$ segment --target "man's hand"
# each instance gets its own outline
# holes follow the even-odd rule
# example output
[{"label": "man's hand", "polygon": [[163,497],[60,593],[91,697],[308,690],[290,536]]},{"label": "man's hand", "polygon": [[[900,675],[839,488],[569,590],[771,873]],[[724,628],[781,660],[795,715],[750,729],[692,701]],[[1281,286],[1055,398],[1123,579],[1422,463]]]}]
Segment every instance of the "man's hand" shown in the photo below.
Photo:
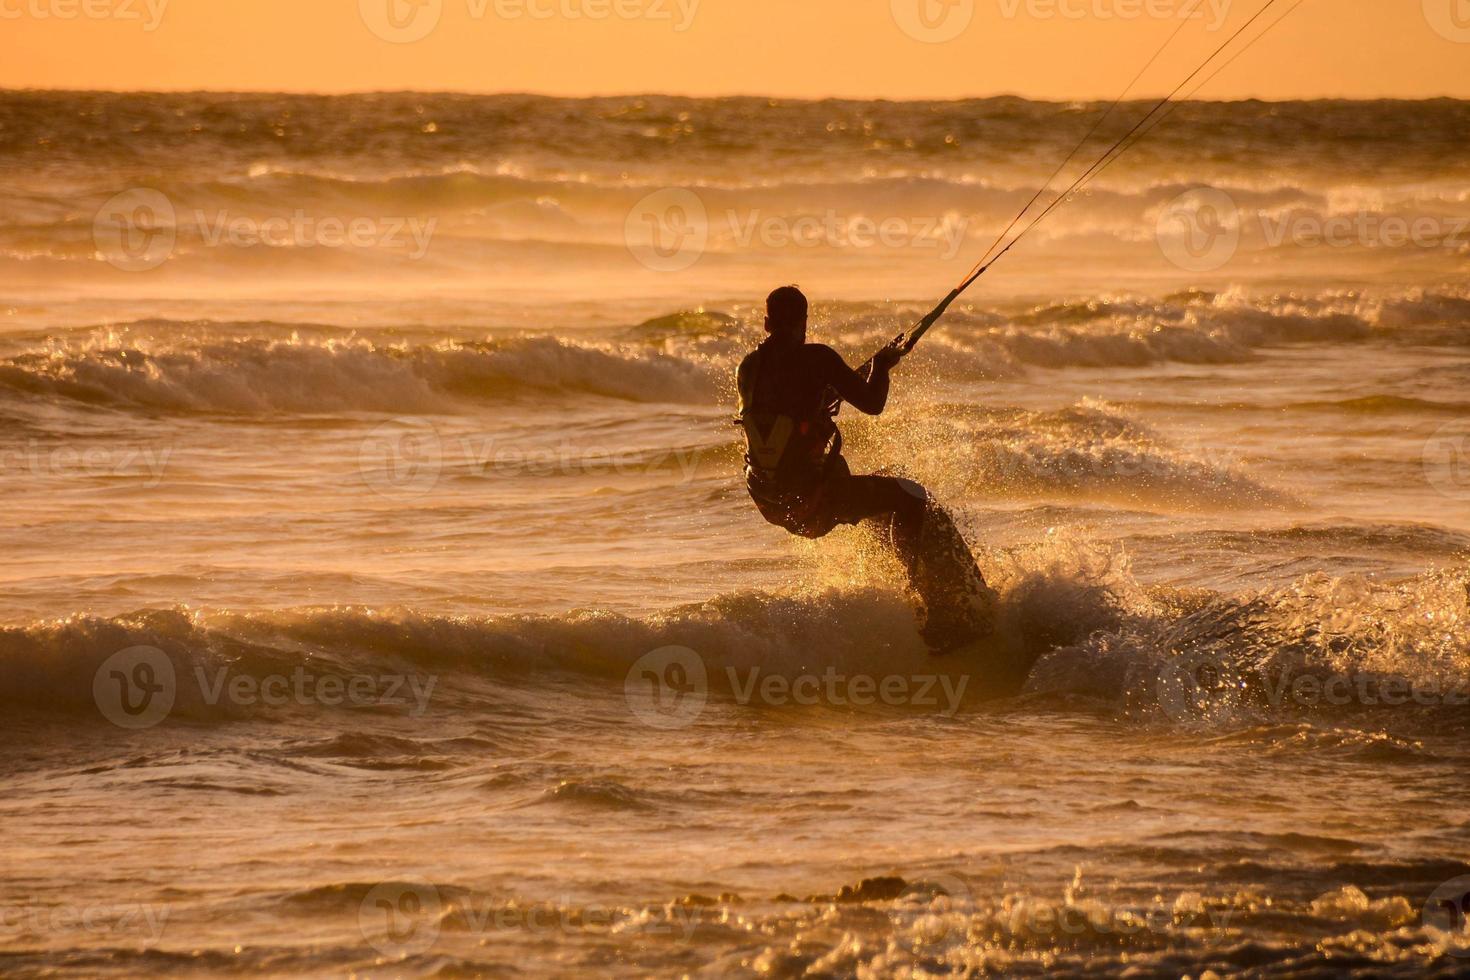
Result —
[{"label": "man's hand", "polygon": [[882,349],[874,355],[873,362],[875,370],[886,373],[899,363],[906,354],[901,345],[901,337]]}]

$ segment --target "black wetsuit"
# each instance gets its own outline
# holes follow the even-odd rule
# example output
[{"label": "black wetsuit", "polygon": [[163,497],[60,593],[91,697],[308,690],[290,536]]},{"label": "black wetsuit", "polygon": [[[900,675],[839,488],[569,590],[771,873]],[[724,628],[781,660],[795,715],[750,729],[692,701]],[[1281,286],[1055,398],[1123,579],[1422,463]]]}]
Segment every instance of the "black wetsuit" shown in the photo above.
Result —
[{"label": "black wetsuit", "polygon": [[867,414],[881,414],[886,404],[889,384],[887,371],[879,370],[867,379],[852,370],[832,348],[817,344],[795,344],[770,338],[745,359],[739,370],[741,416],[748,434],[746,477],[751,496],[767,520],[803,537],[822,537],[839,524],[855,524],[870,517],[895,516],[900,538],[909,539],[921,525],[927,496],[917,484],[888,477],[853,477],[841,453],[840,436],[826,404],[833,394]]},{"label": "black wetsuit", "polygon": [[953,523],[917,482],[889,476],[853,476],[841,452],[841,438],[827,404],[834,394],[866,414],[879,415],[886,406],[889,385],[888,370],[877,368],[868,379],[851,369],[833,348],[771,336],[746,358],[739,367],[740,419],[747,435],[746,480],[751,497],[767,521],[803,537],[821,538],[837,527],[872,520],[887,526],[894,549],[924,604],[921,613],[924,636],[935,649],[950,648],[988,630],[989,611],[980,609],[992,596]]}]

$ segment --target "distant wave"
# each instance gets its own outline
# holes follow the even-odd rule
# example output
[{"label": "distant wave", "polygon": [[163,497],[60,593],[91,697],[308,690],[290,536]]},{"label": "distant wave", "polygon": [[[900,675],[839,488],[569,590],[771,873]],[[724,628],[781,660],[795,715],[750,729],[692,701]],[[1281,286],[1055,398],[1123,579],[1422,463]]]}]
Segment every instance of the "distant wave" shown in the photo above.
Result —
[{"label": "distant wave", "polygon": [[1470,416],[1470,402],[1447,402],[1393,395],[1382,394],[1332,401],[1317,401],[1294,403],[1287,408],[1297,410],[1343,412],[1352,414],[1375,415],[1391,415],[1396,414]]},{"label": "distant wave", "polygon": [[[8,339],[9,356],[0,357],[0,395],[133,410],[251,414],[278,412],[456,412],[470,405],[519,397],[590,395],[638,401],[712,404],[732,396],[729,383],[739,359],[760,337],[758,324],[715,310],[668,314],[594,339],[542,336],[411,344],[369,330],[357,335],[309,325],[153,321]],[[1035,369],[1126,367],[1163,363],[1217,364],[1246,362],[1274,346],[1369,342],[1470,345],[1470,326],[1461,317],[1470,301],[1453,292],[1420,292],[1384,300],[1347,293],[1255,297],[1191,292],[1169,296],[1077,300],[1012,311],[962,305],[912,355],[912,371],[951,382],[1019,377]],[[814,310],[814,337],[853,353],[855,362],[912,323],[919,311],[913,304],[842,303]],[[1370,413],[1456,414],[1461,405],[1386,396],[1291,407]]]},{"label": "distant wave", "polygon": [[[731,695],[730,671],[759,670],[791,678],[832,668],[845,674],[928,676],[938,671],[972,678],[974,696],[984,693],[985,677],[1000,661],[936,660],[926,651],[907,600],[882,573],[874,573],[871,585],[853,587],[851,565],[841,572],[842,586],[824,586],[825,572],[814,568],[808,590],[778,593],[741,590],[640,618],[593,610],[554,616],[433,616],[400,609],[334,608],[243,614],[148,610],[114,618],[79,616],[0,629],[0,702],[95,716],[94,680],[108,657],[141,645],[162,651],[179,681],[175,713],[184,718],[211,722],[252,714],[259,706],[210,701],[194,679],[234,672],[255,677],[288,674],[305,663],[316,673],[375,675],[406,672],[437,677],[443,705],[454,706],[467,688],[485,681],[535,691],[571,681],[622,690],[634,665],[651,652],[674,645],[696,651],[708,673],[711,693]],[[1117,555],[1055,538],[1046,551],[988,558],[987,573],[1002,595],[1001,637],[993,655],[1012,663],[1046,647],[1078,642],[1098,629],[1118,626],[1130,610],[1143,609],[1147,602]],[[859,546],[860,534],[834,539],[834,554]]]},{"label": "distant wave", "polygon": [[258,677],[289,674],[308,659],[316,673],[380,675],[389,672],[439,677],[440,691],[454,705],[458,686],[477,676],[508,685],[552,685],[579,678],[621,687],[634,664],[645,654],[674,644],[696,650],[709,666],[712,686],[729,690],[722,667],[798,674],[827,663],[851,672],[910,673],[934,670],[914,628],[912,614],[897,596],[867,591],[802,598],[746,593],[722,596],[702,604],[642,620],[596,611],[557,617],[448,618],[401,612],[349,609],[201,619],[176,611],[145,612],[109,620],[80,618],[0,631],[0,701],[66,712],[95,712],[93,681],[106,660],[118,652],[143,645],[163,651],[170,661],[179,696],[174,710],[180,717],[202,721],[226,720],[255,713],[224,697],[211,702],[207,680],[224,672]]},{"label": "distant wave", "polygon": [[[275,169],[231,176],[151,178],[144,185],[163,194],[172,210],[156,220],[177,230],[176,258],[193,254],[212,263],[260,261],[260,256],[290,255],[296,262],[343,263],[343,248],[258,248],[252,236],[235,243],[225,233],[231,221],[302,218],[308,244],[319,222],[376,219],[382,245],[408,250],[422,244],[425,256],[447,255],[496,242],[532,241],[565,247],[623,245],[628,217],[640,202],[670,189],[692,193],[711,253],[732,254],[791,251],[788,238],[769,239],[756,229],[774,220],[789,230],[811,221],[807,245],[858,251],[844,229],[856,222],[905,221],[902,251],[909,255],[920,244],[936,255],[984,246],[1034,194],[1033,177],[883,176],[771,176],[759,166],[705,180],[677,179],[649,173],[531,177],[462,166],[430,171],[356,175]],[[1466,250],[1470,209],[1462,193],[1414,187],[1391,192],[1352,186],[1324,188],[1306,182],[1259,188],[1221,179],[1216,187],[1248,220],[1241,225],[1243,242],[1254,248],[1282,245],[1272,223],[1294,217],[1281,231],[1317,226],[1349,207],[1349,214],[1373,221],[1438,219],[1442,234]],[[81,197],[12,188],[0,194],[0,256],[96,263],[92,221],[98,206],[133,183],[93,189]],[[1110,245],[1153,242],[1164,208],[1199,184],[1157,179],[1139,187],[1100,187],[1072,202],[1047,223],[1046,234],[1054,239],[1103,235]]]},{"label": "distant wave", "polygon": [[1349,549],[1378,554],[1392,552],[1444,559],[1470,558],[1470,535],[1430,525],[1353,522],[1313,524],[1245,531],[1210,530],[1161,535],[1148,535],[1133,540],[1167,539],[1176,542],[1177,548],[1258,552],[1262,545],[1280,545],[1316,551]]},{"label": "distant wave", "polygon": [[547,337],[422,346],[385,346],[363,341],[236,340],[155,347],[100,346],[17,355],[0,362],[0,392],[117,408],[186,412],[258,413],[355,411],[402,412],[451,412],[460,400],[495,400],[539,394],[570,392],[639,401],[700,402],[713,398],[714,380],[707,366],[644,349],[628,350],[576,344]]},{"label": "distant wave", "polygon": [[[278,94],[39,92],[0,92],[0,126],[14,137],[7,152],[19,164],[97,170],[100,160],[158,171],[212,169],[243,174],[301,170],[341,172],[343,145],[366,145],[366,161],[347,175],[450,170],[465,167],[620,171],[651,168],[757,173],[779,153],[784,169],[934,168],[953,162],[980,172],[1018,154],[1058,161],[1106,108],[1106,103],[1046,102],[1013,97],[936,101],[774,99],[758,97],[694,98],[654,94],[575,99],[542,96],[379,93],[327,97]],[[1441,99],[1424,101],[1185,102],[1150,140],[1165,158],[1181,158],[1182,169],[1202,160],[1253,169],[1263,157],[1287,173],[1296,169],[1455,173],[1457,137],[1470,123],[1470,102]],[[1115,123],[1143,114],[1148,102],[1125,104]],[[795,133],[811,163],[783,154]]]},{"label": "distant wave", "polygon": [[[1407,296],[1383,300],[1347,293],[1253,297],[1242,295],[1189,292],[1158,298],[1103,298],[1047,304],[1018,312],[966,307],[950,311],[941,330],[929,336],[913,355],[915,364],[944,377],[1012,377],[1029,367],[1050,368],[1141,366],[1164,362],[1214,364],[1246,362],[1269,347],[1310,344],[1352,344],[1373,341],[1461,346],[1470,343],[1470,316],[1461,306],[1470,302],[1455,293],[1417,291]],[[889,308],[858,307],[836,311],[828,316],[841,324],[850,342],[869,344],[906,326],[922,313],[917,307]]]}]

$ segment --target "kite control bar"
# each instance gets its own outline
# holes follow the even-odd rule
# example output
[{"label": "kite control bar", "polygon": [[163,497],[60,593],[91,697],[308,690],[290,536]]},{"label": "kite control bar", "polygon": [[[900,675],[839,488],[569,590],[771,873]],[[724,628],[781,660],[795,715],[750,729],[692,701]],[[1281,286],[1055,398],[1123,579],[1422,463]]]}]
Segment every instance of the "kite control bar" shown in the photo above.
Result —
[{"label": "kite control bar", "polygon": [[[915,327],[905,333],[899,335],[887,346],[899,349],[901,355],[907,355],[924,335],[936,324],[954,301],[958,299],[968,282],[950,293],[929,313],[924,316]],[[842,402],[830,388],[827,405],[830,414],[836,415]],[[858,370],[859,375],[870,371],[874,358],[869,358]]]}]

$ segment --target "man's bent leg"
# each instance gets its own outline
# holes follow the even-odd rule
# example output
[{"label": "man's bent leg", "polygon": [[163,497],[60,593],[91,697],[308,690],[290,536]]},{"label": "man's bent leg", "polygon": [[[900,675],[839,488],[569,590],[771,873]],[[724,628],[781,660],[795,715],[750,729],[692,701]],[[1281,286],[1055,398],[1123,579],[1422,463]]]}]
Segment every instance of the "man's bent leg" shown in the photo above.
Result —
[{"label": "man's bent leg", "polygon": [[921,599],[921,631],[930,647],[937,651],[952,649],[988,633],[992,625],[994,594],[988,587],[966,543],[950,517],[919,484],[900,478],[880,476],[842,478],[834,488],[834,515],[838,524],[855,524],[868,520],[886,522],[895,552],[905,567],[911,586]]},{"label": "man's bent leg", "polygon": [[929,498],[923,487],[912,481],[883,476],[847,476],[833,485],[833,513],[836,523],[854,525],[866,521],[880,522],[890,535],[892,546],[912,581],[917,579],[921,539]]},{"label": "man's bent leg", "polygon": [[928,611],[923,631],[927,643],[938,653],[963,646],[991,633],[995,627],[997,596],[987,584],[968,544],[947,511],[931,499],[927,512],[919,545],[918,578],[915,587],[924,599]]}]

